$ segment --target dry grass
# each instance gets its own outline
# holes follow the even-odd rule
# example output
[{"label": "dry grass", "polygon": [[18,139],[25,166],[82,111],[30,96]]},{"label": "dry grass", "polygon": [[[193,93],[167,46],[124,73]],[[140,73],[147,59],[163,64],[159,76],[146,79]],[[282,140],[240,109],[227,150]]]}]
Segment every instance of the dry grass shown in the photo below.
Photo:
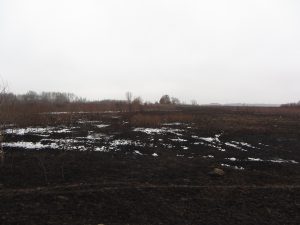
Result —
[{"label": "dry grass", "polygon": [[187,114],[179,114],[159,115],[152,115],[138,114],[131,117],[130,121],[133,126],[155,127],[162,125],[164,123],[180,122],[183,123],[191,122],[194,120],[194,116]]}]

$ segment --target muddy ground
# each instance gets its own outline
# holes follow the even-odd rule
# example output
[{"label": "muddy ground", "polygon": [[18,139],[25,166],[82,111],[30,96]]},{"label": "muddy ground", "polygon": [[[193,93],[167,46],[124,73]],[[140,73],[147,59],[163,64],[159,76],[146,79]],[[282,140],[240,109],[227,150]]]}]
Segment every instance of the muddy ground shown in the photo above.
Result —
[{"label": "muddy ground", "polygon": [[[111,112],[105,113],[43,114],[43,120],[34,124],[10,125],[5,128],[5,161],[0,170],[0,224],[172,224],[300,224],[300,110],[286,110],[278,108],[252,108],[194,107],[192,108],[179,108],[175,111],[165,112],[158,111],[152,112],[126,113]],[[222,176],[213,176],[209,173],[215,168],[220,168],[226,173]]]}]

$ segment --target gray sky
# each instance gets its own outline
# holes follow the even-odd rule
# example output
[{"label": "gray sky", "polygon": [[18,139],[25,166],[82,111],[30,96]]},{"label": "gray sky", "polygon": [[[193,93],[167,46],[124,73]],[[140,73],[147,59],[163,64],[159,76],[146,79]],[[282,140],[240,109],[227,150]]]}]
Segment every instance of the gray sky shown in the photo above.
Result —
[{"label": "gray sky", "polygon": [[92,99],[114,98],[123,99],[127,90],[131,91],[136,96],[140,96],[145,100],[158,100],[161,95],[169,94],[187,102],[194,98],[200,103],[218,102],[223,103],[243,102],[252,103],[278,103],[291,102],[300,100],[300,0],[294,0],[147,0],[0,0],[0,74],[9,84],[11,91],[21,93],[31,90],[40,91],[57,91],[72,92],[78,95]]}]

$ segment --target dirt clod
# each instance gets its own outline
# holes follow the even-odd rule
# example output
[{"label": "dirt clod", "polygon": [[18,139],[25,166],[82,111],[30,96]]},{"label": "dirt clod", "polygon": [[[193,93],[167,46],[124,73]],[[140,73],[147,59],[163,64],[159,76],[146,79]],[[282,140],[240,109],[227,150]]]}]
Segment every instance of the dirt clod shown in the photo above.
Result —
[{"label": "dirt clod", "polygon": [[209,176],[217,177],[221,177],[225,175],[225,173],[222,169],[216,168],[215,168],[207,174],[211,175]]}]

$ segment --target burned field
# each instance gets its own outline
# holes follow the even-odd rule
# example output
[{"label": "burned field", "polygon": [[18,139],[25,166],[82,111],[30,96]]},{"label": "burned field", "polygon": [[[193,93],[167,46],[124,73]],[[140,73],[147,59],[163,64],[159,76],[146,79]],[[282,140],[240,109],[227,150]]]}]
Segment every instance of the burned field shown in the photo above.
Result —
[{"label": "burned field", "polygon": [[[272,108],[190,107],[167,111],[159,111],[128,113],[115,112],[97,113],[47,113],[36,115],[37,120],[33,123],[12,124],[4,128],[5,140],[3,144],[5,152],[5,163],[0,169],[0,201],[0,219],[3,224],[299,224],[300,199],[300,110],[295,109]],[[216,174],[212,173],[216,168],[222,170],[225,174]]]}]

